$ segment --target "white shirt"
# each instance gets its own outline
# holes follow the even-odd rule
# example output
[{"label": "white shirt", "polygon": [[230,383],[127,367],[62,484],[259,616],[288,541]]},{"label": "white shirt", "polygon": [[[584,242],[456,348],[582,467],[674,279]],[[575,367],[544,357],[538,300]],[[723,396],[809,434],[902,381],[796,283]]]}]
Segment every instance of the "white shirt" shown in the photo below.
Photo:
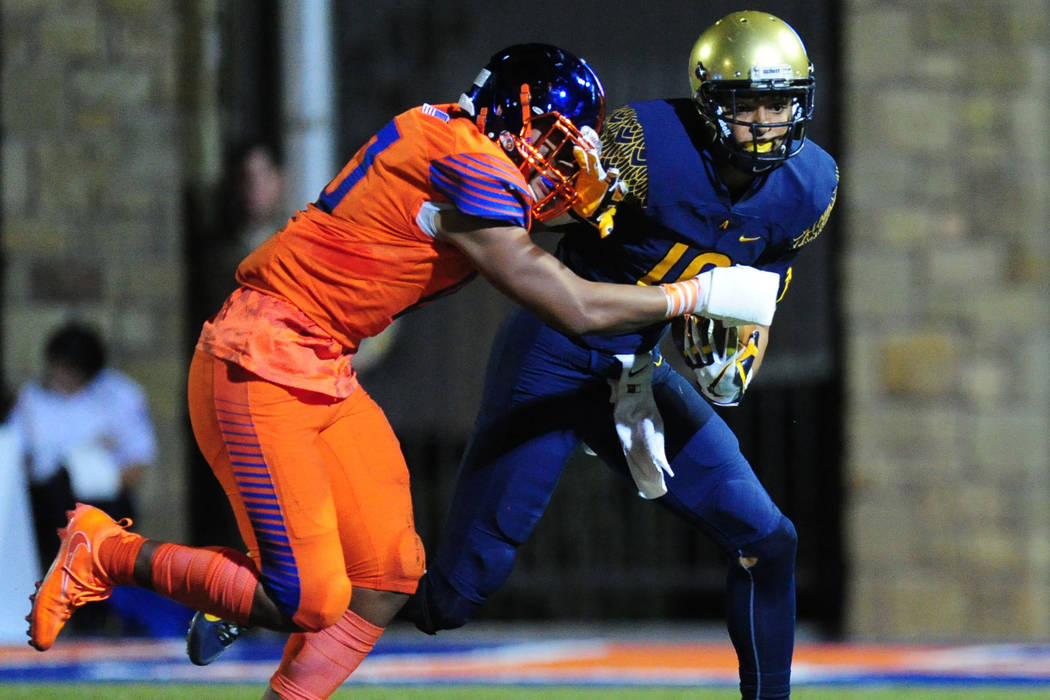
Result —
[{"label": "white shirt", "polygon": [[132,465],[152,463],[156,456],[156,438],[144,391],[137,383],[119,371],[107,368],[102,370],[91,382],[72,395],[60,394],[47,390],[37,381],[27,382],[21,389],[9,420],[19,438],[21,453],[28,463],[30,481],[36,483],[50,479],[63,464],[69,467],[75,483],[74,463],[104,470],[108,464],[114,474]]}]

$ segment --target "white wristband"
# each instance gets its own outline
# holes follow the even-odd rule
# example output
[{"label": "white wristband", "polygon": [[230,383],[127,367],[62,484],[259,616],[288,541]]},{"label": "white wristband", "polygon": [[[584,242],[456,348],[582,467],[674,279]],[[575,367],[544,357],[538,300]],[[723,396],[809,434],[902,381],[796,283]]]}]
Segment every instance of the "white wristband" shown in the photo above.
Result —
[{"label": "white wristband", "polygon": [[703,307],[698,306],[697,312],[712,319],[722,320],[726,325],[739,325],[752,324],[770,326],[775,312],[781,277],[775,273],[746,266],[718,267],[701,274],[701,284],[710,287]]}]

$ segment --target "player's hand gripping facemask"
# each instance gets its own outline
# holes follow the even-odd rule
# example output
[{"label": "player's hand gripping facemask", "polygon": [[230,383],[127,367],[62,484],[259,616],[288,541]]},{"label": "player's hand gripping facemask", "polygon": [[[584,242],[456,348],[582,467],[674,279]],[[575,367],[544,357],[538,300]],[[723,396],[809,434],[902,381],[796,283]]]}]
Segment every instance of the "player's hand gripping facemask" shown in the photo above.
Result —
[{"label": "player's hand gripping facemask", "polygon": [[613,220],[618,203],[623,200],[627,192],[626,184],[620,180],[618,168],[613,167],[606,170],[601,163],[601,141],[599,135],[591,127],[585,126],[580,130],[589,147],[574,146],[573,155],[580,169],[576,182],[578,197],[572,208],[576,214],[596,227],[603,239],[613,231]]},{"label": "player's hand gripping facemask", "polygon": [[590,144],[581,132],[583,126],[598,131],[604,118],[605,103],[604,90],[596,74],[586,62],[559,48],[544,44],[514,45],[494,55],[478,75],[470,89],[460,97],[459,106],[474,119],[480,130],[500,145],[516,164],[537,196],[531,208],[533,217],[541,221],[548,221],[566,212],[580,200],[579,184],[580,168],[573,149],[591,149]]}]

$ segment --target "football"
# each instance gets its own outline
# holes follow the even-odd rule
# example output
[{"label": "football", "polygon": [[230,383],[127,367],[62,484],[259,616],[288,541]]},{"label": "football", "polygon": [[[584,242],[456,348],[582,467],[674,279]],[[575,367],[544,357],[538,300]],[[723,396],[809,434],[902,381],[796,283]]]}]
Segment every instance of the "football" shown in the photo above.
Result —
[{"label": "football", "polygon": [[687,364],[693,368],[709,365],[721,358],[726,358],[746,346],[753,332],[759,329],[758,325],[725,326],[722,321],[710,319],[699,315],[686,315],[672,320],[671,329],[673,342]]}]

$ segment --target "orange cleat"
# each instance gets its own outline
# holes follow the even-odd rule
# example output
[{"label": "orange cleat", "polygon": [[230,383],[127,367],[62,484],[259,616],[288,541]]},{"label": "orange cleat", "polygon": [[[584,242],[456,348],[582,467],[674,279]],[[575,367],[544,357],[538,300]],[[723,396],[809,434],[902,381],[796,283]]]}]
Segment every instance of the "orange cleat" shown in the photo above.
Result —
[{"label": "orange cleat", "polygon": [[29,623],[29,644],[41,652],[51,647],[59,633],[76,608],[90,602],[103,601],[112,594],[113,583],[100,566],[97,558],[99,545],[103,540],[120,533],[132,523],[127,517],[118,523],[103,511],[92,506],[78,503],[73,511],[67,511],[68,522],[67,527],[57,530],[62,543],[42,582],[38,582],[35,594],[30,596],[32,608],[26,619]]}]

